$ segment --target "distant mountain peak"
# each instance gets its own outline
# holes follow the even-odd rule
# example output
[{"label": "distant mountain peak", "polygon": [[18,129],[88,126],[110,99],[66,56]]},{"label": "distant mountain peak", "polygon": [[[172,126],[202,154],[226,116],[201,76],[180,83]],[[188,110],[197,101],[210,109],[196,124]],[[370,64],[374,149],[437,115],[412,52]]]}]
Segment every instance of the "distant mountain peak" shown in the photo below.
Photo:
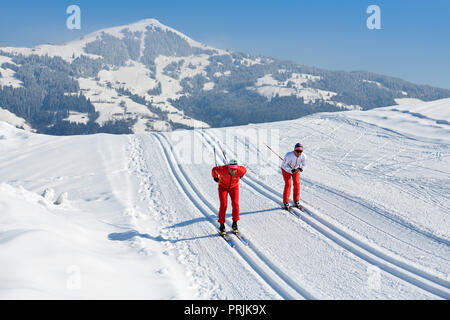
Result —
[{"label": "distant mountain peak", "polygon": [[159,20],[152,18],[146,18],[129,24],[111,27],[104,28],[94,32],[88,34],[78,39],[67,43],[68,46],[75,45],[79,47],[80,43],[85,44],[94,41],[103,34],[108,34],[117,38],[122,39],[124,35],[122,34],[126,30],[133,33],[138,32],[142,32],[142,37],[145,37],[146,32],[150,29],[155,30],[159,29],[166,32],[171,32],[175,34],[188,42],[190,46],[213,50],[218,50],[194,40],[181,32],[175,29],[163,24]]},{"label": "distant mountain peak", "polygon": [[207,127],[216,127],[285,120],[296,118],[318,112],[367,109],[395,105],[397,101],[416,99],[427,101],[450,97],[450,91],[432,87],[415,85],[402,80],[366,72],[335,72],[307,66],[294,62],[217,49],[200,43],[153,18],[147,18],[128,24],[100,29],[63,45],[42,45],[32,48],[1,48],[0,53],[0,106],[26,121],[40,132],[55,134],[83,134],[97,132],[134,133],[174,130],[178,128]]}]

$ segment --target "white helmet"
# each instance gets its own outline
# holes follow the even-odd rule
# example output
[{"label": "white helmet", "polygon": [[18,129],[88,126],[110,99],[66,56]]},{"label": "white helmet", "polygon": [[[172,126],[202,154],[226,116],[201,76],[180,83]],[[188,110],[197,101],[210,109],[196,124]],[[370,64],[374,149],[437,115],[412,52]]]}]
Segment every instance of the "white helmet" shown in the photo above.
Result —
[{"label": "white helmet", "polygon": [[237,160],[231,160],[230,162],[229,160],[228,167],[232,169],[236,169],[238,168],[238,164]]}]

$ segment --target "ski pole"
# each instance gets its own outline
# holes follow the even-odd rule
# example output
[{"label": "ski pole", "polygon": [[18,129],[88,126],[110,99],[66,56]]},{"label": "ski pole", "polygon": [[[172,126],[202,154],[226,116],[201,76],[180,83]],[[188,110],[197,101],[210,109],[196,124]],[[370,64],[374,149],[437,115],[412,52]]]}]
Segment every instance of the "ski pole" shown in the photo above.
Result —
[{"label": "ski pole", "polygon": [[214,145],[213,150],[214,148],[214,152],[215,166],[217,167],[218,166],[217,162],[216,149]]},{"label": "ski pole", "polygon": [[219,141],[218,143],[221,149],[225,160],[225,164],[229,163],[228,162],[228,160],[226,154],[226,153],[221,144],[220,143]]},{"label": "ski pole", "polygon": [[[263,144],[271,151],[282,161],[284,161],[284,159],[278,154],[269,146],[263,142],[261,143]],[[291,165],[288,162],[288,166],[292,169],[293,169]]]},{"label": "ski pole", "polygon": [[269,146],[263,142],[261,143],[263,144],[271,151],[281,160],[284,161],[284,159],[278,154]]}]

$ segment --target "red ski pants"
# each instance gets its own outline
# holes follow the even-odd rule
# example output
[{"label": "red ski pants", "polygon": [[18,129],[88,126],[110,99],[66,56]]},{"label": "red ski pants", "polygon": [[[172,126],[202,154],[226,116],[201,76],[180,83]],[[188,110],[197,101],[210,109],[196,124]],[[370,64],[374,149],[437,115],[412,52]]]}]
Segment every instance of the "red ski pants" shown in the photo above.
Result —
[{"label": "red ski pants", "polygon": [[219,189],[218,190],[220,203],[219,216],[219,221],[218,219],[219,224],[225,224],[225,219],[228,202],[228,194],[230,195],[232,206],[232,212],[233,222],[239,221],[239,186],[229,189],[223,187],[219,185]]},{"label": "red ski pants", "polygon": [[283,203],[289,203],[289,199],[291,190],[292,179],[293,180],[294,190],[294,202],[299,201],[300,199],[300,172],[296,172],[295,174],[289,173],[282,169],[281,169],[283,176],[283,177],[285,184],[283,195]]}]

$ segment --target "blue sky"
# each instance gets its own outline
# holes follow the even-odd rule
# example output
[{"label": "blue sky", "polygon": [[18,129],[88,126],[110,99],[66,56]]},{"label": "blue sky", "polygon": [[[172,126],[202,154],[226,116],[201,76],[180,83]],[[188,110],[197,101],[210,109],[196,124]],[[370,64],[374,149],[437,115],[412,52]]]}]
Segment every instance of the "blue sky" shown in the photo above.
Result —
[{"label": "blue sky", "polygon": [[[450,0],[395,0],[379,1],[353,0],[263,1],[247,0],[235,1],[172,0],[82,1],[50,0],[31,1],[19,0],[3,0],[0,9],[0,45],[17,46],[32,46],[45,43],[62,43],[99,29],[130,23],[146,18],[156,18],[162,23],[174,28],[196,40],[216,47],[292,60],[308,65],[334,70],[365,70],[398,77],[415,83],[431,85],[450,89]],[[80,6],[82,15],[82,30],[66,29],[66,8],[73,4]],[[378,5],[381,10],[381,30],[369,30],[365,24],[369,15],[365,12],[369,5]]]}]

